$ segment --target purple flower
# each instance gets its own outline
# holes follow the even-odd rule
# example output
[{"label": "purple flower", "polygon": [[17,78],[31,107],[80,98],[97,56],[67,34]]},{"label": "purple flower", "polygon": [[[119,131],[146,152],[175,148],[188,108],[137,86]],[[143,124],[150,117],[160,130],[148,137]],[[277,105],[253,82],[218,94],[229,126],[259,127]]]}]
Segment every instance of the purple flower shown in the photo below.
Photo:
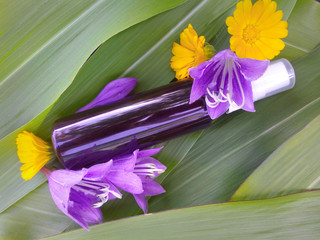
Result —
[{"label": "purple flower", "polygon": [[132,194],[140,208],[142,209],[144,213],[147,213],[148,205],[147,201],[145,197],[148,196],[154,196],[165,192],[162,186],[153,179],[158,176],[166,170],[166,167],[158,161],[150,156],[151,156],[159,152],[162,148],[160,148],[151,149],[140,151],[137,149],[131,154],[115,157],[113,161],[114,166],[121,166],[121,168],[128,172],[132,172],[138,178],[143,190],[139,193],[135,193],[130,189],[126,189],[122,186],[118,187]]},{"label": "purple flower", "polygon": [[190,96],[190,104],[196,101],[204,95],[209,114],[212,119],[218,118],[228,110],[230,111],[241,108],[247,111],[255,112],[253,101],[251,81],[257,80],[266,70],[269,64],[269,60],[259,60],[244,58],[239,58],[235,53],[228,49],[226,49],[217,54],[209,60],[189,70],[190,75],[194,80]]},{"label": "purple flower", "polygon": [[159,148],[142,151],[136,150],[131,154],[115,157],[114,159],[102,164],[97,164],[89,168],[84,168],[78,171],[63,169],[62,170],[50,171],[47,167],[43,167],[41,170],[46,176],[48,180],[50,192],[53,200],[58,208],[65,214],[85,229],[88,230],[88,224],[95,224],[102,222],[102,215],[100,207],[109,200],[123,197],[118,188],[129,193],[133,194],[138,204],[146,214],[148,205],[145,196],[153,196],[165,192],[161,185],[153,180],[156,177],[165,171],[166,167],[150,156],[158,152],[163,148]]},{"label": "purple flower", "polygon": [[137,79],[135,78],[121,78],[113,81],[107,84],[94,100],[88,104],[77,111],[77,112],[81,112],[95,107],[109,104],[123,99],[124,98],[133,90],[137,83]]},{"label": "purple flower", "polygon": [[42,171],[48,179],[50,193],[57,207],[65,214],[85,229],[88,230],[88,224],[94,224],[102,222],[102,214],[99,208],[110,199],[121,198],[122,196],[117,187],[133,194],[140,194],[144,191],[140,178],[132,172],[134,164],[134,160],[130,158],[123,158],[115,163],[111,160],[105,163],[95,165],[87,169],[84,168],[78,171],[68,170],[58,170],[51,172],[48,168],[44,167]]},{"label": "purple flower", "polygon": [[135,166],[133,172],[139,176],[142,182],[143,189],[143,193],[137,194],[133,194],[134,197],[137,203],[144,213],[147,213],[148,205],[147,201],[145,197],[148,196],[154,196],[165,192],[162,186],[153,179],[158,176],[166,170],[166,167],[158,161],[150,156],[155,154],[159,152],[162,148],[158,148],[152,149],[142,151],[136,150],[134,153],[136,160]]}]

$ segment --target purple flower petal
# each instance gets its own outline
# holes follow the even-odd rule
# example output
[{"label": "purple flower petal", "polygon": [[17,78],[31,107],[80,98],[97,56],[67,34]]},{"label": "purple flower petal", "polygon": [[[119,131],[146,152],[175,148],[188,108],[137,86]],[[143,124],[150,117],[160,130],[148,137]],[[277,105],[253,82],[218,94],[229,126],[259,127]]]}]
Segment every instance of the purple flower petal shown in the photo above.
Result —
[{"label": "purple flower petal", "polygon": [[148,149],[146,150],[138,151],[137,156],[137,158],[145,157],[154,155],[158,153],[159,151],[163,149],[163,147],[159,147],[159,148]]},{"label": "purple flower petal", "polygon": [[[108,199],[111,200],[116,198],[120,198],[121,200],[122,196],[122,195],[118,189],[110,182],[108,183],[110,186],[109,190],[110,189],[111,190],[108,196]],[[115,192],[116,194],[116,195],[114,194]]]},{"label": "purple flower petal", "polygon": [[105,163],[93,165],[93,166],[87,169],[87,172],[85,176],[83,177],[87,178],[91,178],[89,179],[93,181],[98,181],[102,179],[104,179],[105,175],[109,172],[113,164],[113,161],[111,160]]},{"label": "purple flower petal", "polygon": [[110,172],[108,175],[108,178],[114,185],[123,190],[132,194],[139,194],[143,192],[143,189],[141,179],[135,174],[131,172],[119,171]]},{"label": "purple flower petal", "polygon": [[148,203],[146,199],[144,194],[135,194],[133,195],[138,205],[143,211],[146,215],[148,208]]},{"label": "purple flower petal", "polygon": [[82,227],[87,230],[88,230],[88,223],[94,224],[101,223],[102,221],[102,213],[100,209],[98,208],[92,208],[92,206],[89,201],[86,201],[86,198],[84,194],[78,194],[80,193],[72,189],[71,190],[69,200],[69,201],[73,203],[69,205],[68,206],[67,212],[69,216],[70,217]]},{"label": "purple flower petal", "polygon": [[122,198],[121,194],[114,184],[118,184],[125,189],[139,194],[143,192],[142,183],[140,178],[132,172],[126,172],[122,170],[117,170],[113,169],[113,162],[111,159],[110,161],[102,164],[98,164],[93,166],[88,169],[83,169],[78,171],[68,170],[67,169],[50,172],[47,168],[43,171],[48,179],[50,192],[53,200],[58,208],[66,215],[76,222],[82,227],[88,230],[88,224],[93,223],[98,223],[102,221],[102,215],[99,208],[106,202],[111,199],[118,198]]},{"label": "purple flower petal", "polygon": [[241,71],[237,68],[235,68],[233,72],[234,79],[232,80],[234,96],[233,94],[233,100],[238,106],[242,106],[241,108],[247,111],[254,112],[255,110],[253,100],[252,86],[250,81],[247,81],[241,73]]},{"label": "purple flower petal", "polygon": [[154,171],[154,175],[153,177],[147,176],[140,176],[140,177],[142,180],[152,178],[154,178],[158,176],[166,170],[166,166],[161,163],[155,159],[151,157],[142,157],[137,160],[137,166],[147,164],[153,164],[157,170],[158,169],[162,171]]},{"label": "purple flower petal", "polygon": [[[189,69],[189,73],[192,78],[194,79],[191,91],[190,97],[190,101],[189,103],[191,104],[203,96],[207,92],[206,87],[210,84],[211,80],[213,77],[213,71],[207,70],[209,69],[217,67],[218,63],[211,61],[206,61],[197,67]],[[197,69],[199,68],[200,70]]]},{"label": "purple flower petal", "polygon": [[153,180],[156,177],[165,171],[166,167],[158,161],[150,156],[159,152],[162,148],[152,149],[138,152],[137,157],[135,168],[133,172],[138,175],[142,182],[143,193],[139,194],[134,194],[135,199],[140,208],[146,213],[148,208],[148,204],[145,196],[152,196],[160,194],[165,192],[161,185]]},{"label": "purple flower petal", "polygon": [[208,61],[203,63],[197,67],[190,69],[190,75],[194,80],[190,95],[190,104],[204,95],[208,112],[211,118],[214,119],[222,115],[227,111],[241,108],[247,111],[255,111],[253,101],[251,81],[261,77],[268,67],[269,61],[263,61],[251,59],[241,59],[233,52],[229,48],[220,52]]},{"label": "purple flower petal", "polygon": [[88,104],[77,111],[77,112],[81,112],[95,107],[109,104],[120,100],[127,96],[134,88],[135,87],[137,83],[137,79],[135,78],[121,78],[113,81],[107,84],[94,100]]},{"label": "purple flower petal", "polygon": [[212,60],[218,61],[227,59],[238,60],[239,58],[234,52],[229,49],[224,49],[226,50],[223,50],[217,53],[217,54],[213,56]]},{"label": "purple flower petal", "polygon": [[68,215],[68,210],[67,212],[69,198],[70,192],[71,187],[64,186],[55,181],[53,178],[49,177],[48,179],[48,183],[50,191],[52,198],[59,210],[63,212],[64,214]]},{"label": "purple flower petal", "polygon": [[225,103],[220,103],[218,107],[214,108],[208,108],[208,113],[211,119],[215,119],[219,117],[225,113],[228,109],[229,108],[229,104],[227,102]]},{"label": "purple flower petal", "polygon": [[253,99],[252,87],[251,83],[247,81],[247,83],[242,84],[242,86],[244,93],[245,98],[245,102],[242,108],[243,110],[251,112],[255,112],[255,109]]},{"label": "purple flower petal", "polygon": [[134,168],[137,157],[137,149],[133,154],[129,154],[122,156],[118,156],[114,158],[113,163],[113,170],[119,170],[123,171],[132,172]]},{"label": "purple flower petal", "polygon": [[161,185],[157,182],[151,179],[147,180],[149,181],[143,183],[144,195],[147,196],[153,196],[164,193],[165,191]]},{"label": "purple flower petal", "polygon": [[247,81],[252,81],[256,80],[262,76],[267,69],[270,62],[269,60],[258,60],[245,58],[241,58],[237,60],[241,67],[240,71],[244,76]]},{"label": "purple flower petal", "polygon": [[85,175],[86,175],[87,171],[86,169],[83,169],[79,171],[68,170],[70,171],[60,170],[53,171],[50,175],[49,181],[50,184],[50,181],[55,181],[55,184],[58,184],[64,187],[70,187],[80,182]]}]

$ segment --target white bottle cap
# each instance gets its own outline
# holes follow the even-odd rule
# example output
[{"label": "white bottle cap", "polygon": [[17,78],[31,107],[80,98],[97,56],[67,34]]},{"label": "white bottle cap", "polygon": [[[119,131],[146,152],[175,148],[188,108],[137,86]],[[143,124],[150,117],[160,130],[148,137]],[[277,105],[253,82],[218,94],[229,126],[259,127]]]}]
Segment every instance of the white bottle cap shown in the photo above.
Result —
[{"label": "white bottle cap", "polygon": [[[263,75],[259,79],[252,81],[253,101],[257,101],[276,94],[290,89],[294,87],[295,83],[295,73],[293,68],[290,62],[286,59],[280,59],[270,63],[267,69]],[[234,107],[229,109],[228,114],[239,109],[239,108]]]},{"label": "white bottle cap", "polygon": [[276,94],[290,89],[295,85],[295,73],[293,68],[290,62],[286,59],[281,59],[271,62],[263,76],[256,80],[252,82],[253,100],[256,101]]}]

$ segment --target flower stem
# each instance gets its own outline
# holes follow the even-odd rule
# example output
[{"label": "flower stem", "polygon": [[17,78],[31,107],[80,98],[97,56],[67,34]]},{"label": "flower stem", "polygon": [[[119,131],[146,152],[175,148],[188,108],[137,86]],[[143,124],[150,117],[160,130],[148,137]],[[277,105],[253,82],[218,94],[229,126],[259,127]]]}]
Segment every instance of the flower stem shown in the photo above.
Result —
[{"label": "flower stem", "polygon": [[45,166],[41,168],[43,169],[39,170],[47,177],[49,176],[52,171],[47,167]]}]

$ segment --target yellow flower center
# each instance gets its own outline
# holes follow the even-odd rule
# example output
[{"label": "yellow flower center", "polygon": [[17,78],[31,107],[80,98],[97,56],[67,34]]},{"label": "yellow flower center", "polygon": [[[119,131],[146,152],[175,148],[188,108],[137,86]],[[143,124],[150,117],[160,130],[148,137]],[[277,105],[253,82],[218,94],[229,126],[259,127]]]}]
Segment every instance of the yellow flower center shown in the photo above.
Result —
[{"label": "yellow flower center", "polygon": [[259,39],[260,32],[255,25],[248,25],[244,28],[243,33],[243,38],[246,43],[251,44],[255,43],[256,40]]}]

